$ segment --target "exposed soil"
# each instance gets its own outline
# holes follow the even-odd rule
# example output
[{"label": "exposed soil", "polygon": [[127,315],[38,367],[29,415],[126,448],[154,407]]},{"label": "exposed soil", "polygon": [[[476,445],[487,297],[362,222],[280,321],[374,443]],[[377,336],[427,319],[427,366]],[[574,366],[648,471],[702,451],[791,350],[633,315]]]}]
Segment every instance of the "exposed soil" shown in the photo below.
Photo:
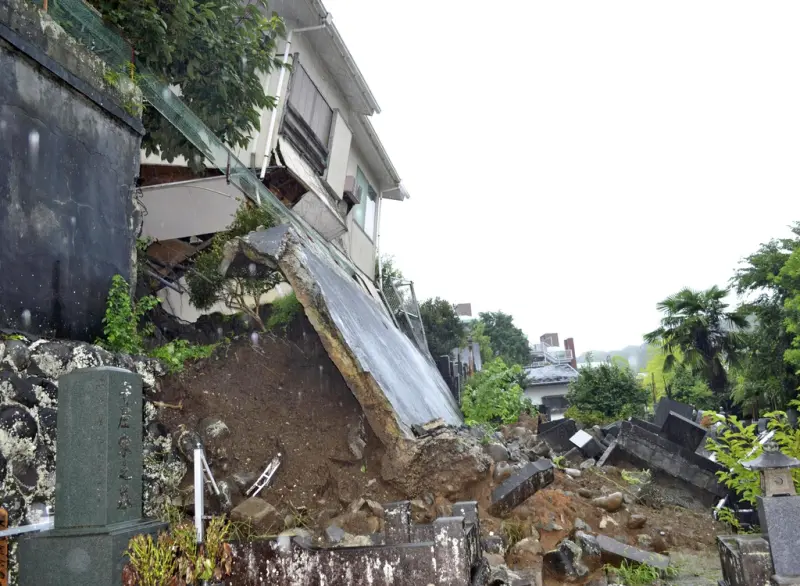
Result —
[{"label": "exposed soil", "polygon": [[163,402],[182,405],[182,409],[160,409],[160,419],[172,433],[181,424],[193,428],[204,417],[218,417],[228,425],[232,435],[223,441],[226,457],[212,458],[211,467],[217,479],[236,473],[260,474],[275,455],[281,453],[281,465],[271,485],[258,494],[283,512],[291,512],[293,508],[307,507],[312,517],[324,514],[334,516],[343,505],[361,497],[371,498],[379,502],[389,502],[403,497],[381,481],[379,463],[384,449],[364,421],[367,443],[363,459],[357,460],[348,447],[348,428],[359,425],[363,412],[343,378],[328,357],[311,325],[304,317],[292,324],[286,336],[263,334],[236,341],[213,357],[195,364],[179,375],[166,379],[162,386]]}]

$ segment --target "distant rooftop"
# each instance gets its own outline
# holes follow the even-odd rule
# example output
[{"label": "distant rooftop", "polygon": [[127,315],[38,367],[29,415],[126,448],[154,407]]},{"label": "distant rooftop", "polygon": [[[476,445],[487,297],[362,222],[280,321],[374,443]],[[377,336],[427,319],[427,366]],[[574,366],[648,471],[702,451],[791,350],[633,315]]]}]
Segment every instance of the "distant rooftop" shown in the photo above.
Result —
[{"label": "distant rooftop", "polygon": [[455,311],[458,316],[467,317],[472,317],[471,303],[463,303],[455,305]]},{"label": "distant rooftop", "polygon": [[568,364],[552,364],[550,365],[534,368],[529,367],[524,369],[530,381],[531,386],[549,384],[568,382],[578,377],[578,372]]}]

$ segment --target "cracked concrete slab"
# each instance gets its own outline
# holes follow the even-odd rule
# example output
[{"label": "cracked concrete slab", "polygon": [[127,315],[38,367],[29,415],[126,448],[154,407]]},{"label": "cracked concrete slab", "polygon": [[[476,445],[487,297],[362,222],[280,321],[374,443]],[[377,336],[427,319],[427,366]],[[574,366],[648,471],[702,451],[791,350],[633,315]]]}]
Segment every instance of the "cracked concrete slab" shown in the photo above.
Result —
[{"label": "cracked concrete slab", "polygon": [[367,294],[349,268],[335,259],[332,253],[288,225],[282,225],[265,231],[255,232],[226,244],[222,270],[242,262],[252,262],[280,270],[293,289],[328,353],[360,403],[374,432],[387,445],[414,437],[410,426],[440,418],[454,426],[463,422],[458,405],[437,369],[394,324],[382,305]]}]

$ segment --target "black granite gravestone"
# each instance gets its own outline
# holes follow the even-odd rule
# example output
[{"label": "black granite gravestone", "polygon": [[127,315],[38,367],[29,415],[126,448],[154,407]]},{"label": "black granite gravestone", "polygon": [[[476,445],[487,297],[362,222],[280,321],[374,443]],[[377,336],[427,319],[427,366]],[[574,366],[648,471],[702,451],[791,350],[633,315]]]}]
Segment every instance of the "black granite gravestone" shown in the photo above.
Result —
[{"label": "black granite gravestone", "polygon": [[657,427],[661,428],[664,424],[670,412],[674,412],[690,420],[693,418],[694,411],[694,407],[665,397],[663,397],[658,404],[654,418],[654,423]]},{"label": "black granite gravestone", "polygon": [[153,534],[166,527],[164,523],[142,519],[142,382],[140,376],[124,369],[109,367],[76,370],[59,379],[58,452],[56,467],[55,529],[46,533],[33,534],[20,541],[19,551],[20,569],[19,586],[120,585],[125,558],[123,554],[131,538],[138,534]]},{"label": "black granite gravestone", "polygon": [[491,496],[491,505],[489,510],[492,515],[501,516],[523,502],[537,491],[552,483],[554,479],[554,468],[552,462],[543,459],[528,464],[513,475],[494,490]]},{"label": "black granite gravestone", "polygon": [[537,437],[539,440],[543,440],[554,450],[558,452],[565,452],[573,447],[570,438],[578,431],[574,420],[570,419],[563,419],[556,425],[549,427],[544,432],[540,431]]},{"label": "black granite gravestone", "polygon": [[767,533],[775,574],[779,576],[800,577],[800,529],[800,496],[778,496],[776,497],[757,497],[760,525]]},{"label": "black granite gravestone", "polygon": [[668,415],[660,433],[665,438],[691,451],[696,451],[704,442],[707,432],[705,428],[687,418],[671,411]]}]

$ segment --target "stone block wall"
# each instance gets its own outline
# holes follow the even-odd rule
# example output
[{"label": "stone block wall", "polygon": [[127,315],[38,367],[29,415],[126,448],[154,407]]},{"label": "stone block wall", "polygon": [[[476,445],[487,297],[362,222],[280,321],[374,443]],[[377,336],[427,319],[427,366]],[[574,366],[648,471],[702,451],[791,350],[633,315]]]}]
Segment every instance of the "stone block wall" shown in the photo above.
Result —
[{"label": "stone block wall", "polygon": [[123,76],[110,87],[104,80],[105,64],[68,35],[44,13],[25,0],[0,0],[0,235],[0,326],[47,336],[92,341],[100,334],[107,293],[113,274],[120,274],[130,282],[134,267],[136,230],[134,195],[142,130],[141,121],[129,114],[141,101],[139,90]]}]

